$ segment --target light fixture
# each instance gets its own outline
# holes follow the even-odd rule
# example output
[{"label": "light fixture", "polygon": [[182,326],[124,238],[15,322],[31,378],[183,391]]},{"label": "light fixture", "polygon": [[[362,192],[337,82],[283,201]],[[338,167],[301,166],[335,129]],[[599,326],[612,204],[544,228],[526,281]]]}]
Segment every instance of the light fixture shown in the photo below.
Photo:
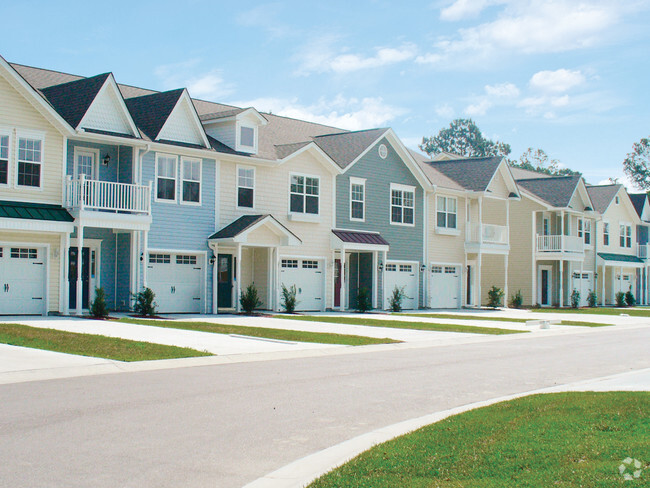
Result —
[{"label": "light fixture", "polygon": [[426,265],[424,264],[423,263],[420,267],[420,272],[425,272],[426,270]]},{"label": "light fixture", "polygon": [[144,255],[142,252],[140,255],[140,261],[144,261]]},{"label": "light fixture", "polygon": [[216,258],[214,254],[210,257],[209,262],[209,264],[213,266],[216,261]]},{"label": "light fixture", "polygon": [[381,272],[383,271],[384,267],[383,262],[380,261],[378,265],[378,271]]},{"label": "light fixture", "polygon": [[110,162],[111,158],[109,154],[106,154],[103,159],[102,162],[103,166],[108,166],[109,162]]}]

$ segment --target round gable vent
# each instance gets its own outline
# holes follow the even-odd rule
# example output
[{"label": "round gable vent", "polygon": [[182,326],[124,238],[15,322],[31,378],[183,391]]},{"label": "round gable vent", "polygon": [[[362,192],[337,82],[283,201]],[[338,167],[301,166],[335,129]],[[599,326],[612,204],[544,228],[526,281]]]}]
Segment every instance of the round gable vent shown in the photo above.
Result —
[{"label": "round gable vent", "polygon": [[384,159],[387,157],[388,153],[388,152],[387,148],[385,144],[381,144],[378,148],[378,153],[381,158]]}]

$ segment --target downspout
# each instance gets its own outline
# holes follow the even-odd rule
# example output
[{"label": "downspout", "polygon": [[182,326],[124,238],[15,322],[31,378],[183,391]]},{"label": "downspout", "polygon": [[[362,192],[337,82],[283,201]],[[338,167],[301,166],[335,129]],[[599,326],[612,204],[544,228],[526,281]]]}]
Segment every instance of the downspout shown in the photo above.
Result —
[{"label": "downspout", "polygon": [[[136,287],[135,285],[136,293],[140,288],[140,284],[144,282],[144,266],[146,266],[145,259],[145,250],[141,247],[143,242],[146,242],[146,239],[142,239],[140,233],[138,233],[139,239],[138,249],[140,256],[136,256],[136,263],[138,263],[136,271]],[[142,184],[142,165],[143,157],[151,151],[151,143],[146,143],[144,152],[138,148],[139,156],[133,159],[135,163],[134,174],[134,184]],[[150,193],[150,206],[152,197]]]}]

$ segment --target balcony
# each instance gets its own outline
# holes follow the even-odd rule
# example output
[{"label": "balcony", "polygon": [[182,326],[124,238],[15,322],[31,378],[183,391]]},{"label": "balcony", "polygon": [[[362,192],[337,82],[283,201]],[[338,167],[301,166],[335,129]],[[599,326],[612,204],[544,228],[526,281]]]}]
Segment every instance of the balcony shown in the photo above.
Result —
[{"label": "balcony", "polygon": [[637,257],[641,258],[642,259],[649,259],[650,257],[649,248],[650,244],[638,244],[637,247]]},{"label": "balcony", "polygon": [[119,213],[140,214],[150,215],[151,209],[151,187],[147,186],[86,179],[83,175],[78,179],[67,178],[65,193],[65,202],[66,206],[73,209],[98,211]]},{"label": "balcony", "polygon": [[561,253],[584,254],[584,242],[582,237],[562,235],[539,235],[538,233],[536,251],[539,253]]},{"label": "balcony", "polygon": [[505,254],[509,251],[508,227],[504,226],[489,224],[468,224],[466,227],[466,239],[465,246],[466,252],[476,252],[480,251],[490,253]]}]

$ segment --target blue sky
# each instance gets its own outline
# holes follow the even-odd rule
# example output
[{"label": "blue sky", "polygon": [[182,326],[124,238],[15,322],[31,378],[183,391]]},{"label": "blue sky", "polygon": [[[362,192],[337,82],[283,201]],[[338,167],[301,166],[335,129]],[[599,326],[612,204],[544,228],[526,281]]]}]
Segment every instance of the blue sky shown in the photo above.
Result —
[{"label": "blue sky", "polygon": [[473,118],[487,137],[510,143],[516,159],[529,147],[541,148],[564,165],[583,172],[589,183],[622,176],[621,162],[637,140],[650,134],[650,0],[562,0],[540,1],[512,0],[443,0],[430,2],[348,1],[311,2],[283,1],[268,3],[189,0],[182,2],[39,2],[25,0],[3,4],[3,18],[16,20],[4,24],[0,54],[10,61],[89,76],[112,70],[118,82],[162,90],[187,86],[192,96],[319,122],[350,129],[391,126],[408,146],[416,148],[423,135],[434,135],[454,118]]}]

